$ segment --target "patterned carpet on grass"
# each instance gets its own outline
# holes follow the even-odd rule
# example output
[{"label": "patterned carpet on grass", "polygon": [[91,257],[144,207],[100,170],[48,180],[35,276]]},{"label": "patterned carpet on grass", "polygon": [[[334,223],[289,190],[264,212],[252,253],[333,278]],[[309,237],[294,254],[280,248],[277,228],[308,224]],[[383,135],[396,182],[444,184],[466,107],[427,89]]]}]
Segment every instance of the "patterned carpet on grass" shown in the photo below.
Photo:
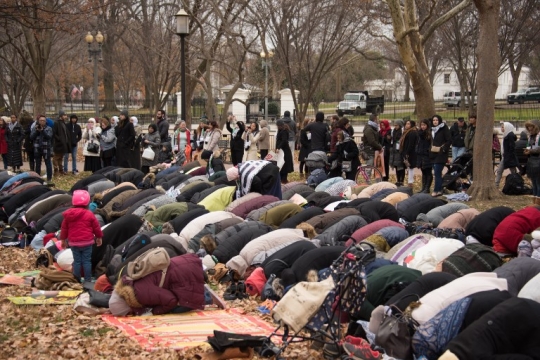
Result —
[{"label": "patterned carpet on grass", "polygon": [[214,330],[246,334],[257,336],[269,336],[274,329],[270,324],[255,316],[243,314],[241,310],[235,308],[226,310],[214,310],[196,311],[180,314],[171,314],[159,316],[117,317],[110,315],[102,315],[104,321],[121,329],[130,337],[138,341],[143,348],[148,351],[166,347],[178,350],[205,344],[208,336],[213,335]]}]

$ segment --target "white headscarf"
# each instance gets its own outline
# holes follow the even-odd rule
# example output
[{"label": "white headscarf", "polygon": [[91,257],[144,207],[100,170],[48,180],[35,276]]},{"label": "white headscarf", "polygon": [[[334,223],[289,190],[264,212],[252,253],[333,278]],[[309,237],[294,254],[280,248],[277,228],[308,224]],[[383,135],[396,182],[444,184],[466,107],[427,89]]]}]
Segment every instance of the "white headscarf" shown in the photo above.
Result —
[{"label": "white headscarf", "polygon": [[515,128],[512,124],[508,122],[504,122],[503,124],[504,130],[503,134],[503,138],[507,136],[510,132],[514,132],[514,134],[516,130]]},{"label": "white headscarf", "polygon": [[119,120],[118,116],[112,116],[111,121],[112,119],[111,123],[111,127],[113,127],[113,128],[117,125]]},{"label": "white headscarf", "polygon": [[137,126],[138,122],[138,121],[137,117],[133,116],[130,119],[131,123],[132,121],[133,126]]},{"label": "white headscarf", "polygon": [[87,124],[89,129],[93,129],[94,128],[96,123],[95,118],[90,118],[89,120],[88,118],[88,122]]}]

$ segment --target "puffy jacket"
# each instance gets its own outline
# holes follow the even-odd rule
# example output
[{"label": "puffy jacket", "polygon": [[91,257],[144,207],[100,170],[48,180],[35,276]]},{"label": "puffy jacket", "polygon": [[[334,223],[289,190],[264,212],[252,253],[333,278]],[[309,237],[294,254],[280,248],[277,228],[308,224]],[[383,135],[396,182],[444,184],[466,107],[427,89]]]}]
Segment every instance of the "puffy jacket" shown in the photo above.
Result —
[{"label": "puffy jacket", "polygon": [[[407,199],[400,202],[396,205],[396,208],[398,212],[398,215],[402,218],[407,214],[410,207],[427,200],[433,199],[433,197],[429,194],[421,193],[417,193]],[[416,216],[419,214],[415,214],[415,218],[416,220]]]},{"label": "puffy jacket", "polygon": [[347,216],[354,215],[359,215],[358,210],[351,208],[345,208],[337,210],[321,215],[315,216],[307,221],[305,222],[307,223],[315,228],[316,233],[322,233],[325,229],[330,227],[338,221]]},{"label": "puffy jacket", "polygon": [[495,230],[500,223],[508,216],[515,212],[513,209],[503,206],[499,206],[487,210],[483,212],[470,221],[467,226],[465,235],[467,236],[471,235],[484,245],[493,246],[493,238]]},{"label": "puffy jacket", "polygon": [[182,306],[198,310],[204,308],[204,278],[201,260],[194,254],[187,254],[172,258],[166,274],[163,286],[159,287],[162,275],[161,271],[154,272],[134,282],[133,286],[137,300],[144,306],[153,308],[152,313],[156,315],[164,314],[169,312],[177,306]]},{"label": "puffy jacket", "polygon": [[[266,204],[266,205],[260,207],[256,207],[255,209],[248,213],[247,217],[246,215],[246,220],[251,220],[258,221],[264,213],[273,208],[287,203],[291,203],[291,201],[287,200],[277,200],[279,201],[274,201]],[[259,198],[260,199],[263,197]]]},{"label": "puffy jacket", "polygon": [[465,230],[469,222],[473,220],[477,216],[481,213],[478,210],[472,208],[460,210],[453,214],[447,217],[439,223],[438,228],[456,229],[460,229]]},{"label": "puffy jacket", "polygon": [[504,264],[500,267],[496,268],[493,272],[497,274],[498,277],[506,279],[508,283],[508,290],[512,296],[517,296],[522,288],[533,278],[540,273],[540,261],[527,257],[518,257]]},{"label": "puffy jacket", "polygon": [[70,246],[75,247],[84,247],[92,245],[94,242],[94,238],[103,238],[103,233],[95,216],[91,211],[85,208],[75,207],[67,210],[63,213],[64,219],[61,226],[61,230],[60,239],[64,240],[68,240]]},{"label": "puffy jacket", "polygon": [[270,278],[271,274],[275,274],[277,278],[281,278],[281,274],[283,270],[291,267],[296,260],[309,251],[316,249],[316,245],[309,241],[297,241],[279,250],[264,260],[261,266],[264,270],[265,275],[267,279]]},{"label": "puffy jacket", "polygon": [[343,235],[350,235],[363,226],[367,225],[367,222],[360,216],[356,215],[352,215],[344,218],[338,222],[328,228],[321,234],[320,234],[314,238],[320,240],[320,246],[333,246],[342,243],[345,239],[342,238]]},{"label": "puffy jacket", "polygon": [[445,205],[437,207],[431,210],[426,214],[421,214],[423,213],[418,214],[416,220],[421,221],[432,223],[436,227],[442,221],[447,217],[461,210],[470,208],[467,205],[459,203],[450,203]]},{"label": "puffy jacket", "polygon": [[525,234],[529,234],[540,226],[540,209],[536,207],[527,207],[512,214],[502,220],[496,228],[493,234],[493,248],[496,252],[503,253],[517,253],[519,243]]},{"label": "puffy jacket", "polygon": [[229,227],[216,235],[215,240],[217,247],[213,253],[220,263],[227,263],[232,258],[240,253],[245,246],[253,240],[272,231],[271,227],[261,222],[243,222]]}]

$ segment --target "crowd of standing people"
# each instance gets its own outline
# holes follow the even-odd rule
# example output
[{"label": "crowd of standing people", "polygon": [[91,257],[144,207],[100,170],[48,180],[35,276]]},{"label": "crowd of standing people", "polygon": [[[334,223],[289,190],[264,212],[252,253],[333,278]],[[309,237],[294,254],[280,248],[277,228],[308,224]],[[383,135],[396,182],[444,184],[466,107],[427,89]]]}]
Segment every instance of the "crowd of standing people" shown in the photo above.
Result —
[{"label": "crowd of standing people", "polygon": [[[182,154],[183,161],[196,160],[208,160],[212,157],[219,156],[220,142],[224,137],[218,122],[201,117],[197,129],[189,130],[183,120],[176,121],[172,135],[168,133],[170,126],[164,110],[158,110],[155,119],[144,132],[137,119],[125,110],[118,116],[89,119],[85,125],[79,125],[77,114],[68,115],[61,109],[55,122],[41,114],[24,129],[15,115],[0,118],[0,147],[4,168],[18,172],[23,164],[22,151],[26,152],[31,170],[41,174],[41,164],[44,163],[47,181],[51,181],[53,176],[67,173],[71,157],[71,173],[77,174],[77,153],[79,142],[83,143],[84,171],[93,172],[110,165],[139,169],[145,174],[158,164],[174,161],[176,154]],[[443,171],[450,157],[453,161],[473,151],[476,128],[476,115],[470,115],[468,123],[461,117],[450,127],[439,114],[418,123],[412,120],[394,120],[392,124],[387,120],[379,120],[377,114],[372,114],[364,128],[361,143],[357,144],[354,139],[354,128],[347,118],[333,115],[329,126],[322,112],[318,112],[314,119],[305,119],[301,125],[294,121],[289,111],[285,111],[283,117],[276,122],[275,152],[283,162],[280,173],[282,183],[287,183],[288,174],[294,171],[295,150],[299,150],[298,156],[300,177],[307,178],[309,171],[305,161],[311,152],[320,151],[329,154],[329,177],[340,176],[353,180],[362,160],[368,165],[380,167],[384,182],[388,180],[391,167],[396,173],[396,185],[414,186],[414,169],[420,169],[422,176],[422,191],[435,197],[443,194]],[[500,164],[496,172],[495,184],[499,187],[503,172],[508,169],[512,174],[525,171],[525,166],[520,166],[525,158],[527,173],[532,182],[535,201],[540,201],[540,165],[538,161],[540,153],[539,140],[540,123],[534,119],[525,124],[526,130],[520,134],[519,140],[514,126],[508,122],[501,123],[502,147],[495,133],[493,150],[502,152]],[[244,161],[266,159],[271,147],[269,126],[265,120],[246,124],[228,112],[226,127],[230,134],[229,141],[230,157],[233,167]]]}]

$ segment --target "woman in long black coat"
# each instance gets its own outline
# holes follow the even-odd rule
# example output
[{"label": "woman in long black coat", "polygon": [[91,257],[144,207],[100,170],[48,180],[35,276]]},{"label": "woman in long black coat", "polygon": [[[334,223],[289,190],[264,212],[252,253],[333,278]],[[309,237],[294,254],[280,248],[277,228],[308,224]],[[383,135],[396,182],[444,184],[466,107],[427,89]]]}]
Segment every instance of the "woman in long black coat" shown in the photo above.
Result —
[{"label": "woman in long black coat", "polygon": [[130,168],[134,166],[131,160],[133,157],[132,153],[134,144],[136,139],[136,133],[133,124],[129,121],[128,112],[125,110],[121,112],[119,119],[120,119],[119,124],[115,128],[115,133],[117,138],[116,149],[116,162],[117,166],[125,168]]},{"label": "woman in long black coat", "polygon": [[448,126],[443,122],[442,117],[438,115],[434,115],[432,119],[432,146],[430,150],[430,160],[433,164],[435,180],[434,191],[431,196],[440,196],[443,194],[442,190],[442,171],[448,159],[449,154],[451,151],[451,135]]},{"label": "woman in long black coat", "polygon": [[292,173],[294,170],[294,166],[292,154],[291,150],[288,144],[289,128],[281,119],[277,121],[278,132],[276,138],[276,151],[282,151],[284,156],[285,161],[280,171],[281,183],[287,183],[288,173]]},{"label": "woman in long black coat", "polygon": [[21,125],[17,120],[17,118],[15,115],[11,115],[11,123],[7,126],[6,133],[6,137],[8,148],[8,164],[12,167],[14,171],[20,171],[20,167],[23,165],[22,154],[22,143],[24,139],[24,131]]},{"label": "woman in long black coat", "polygon": [[[329,160],[331,162],[338,159],[338,168],[341,169],[341,173],[345,173],[345,178],[351,180],[355,180],[356,171],[360,165],[359,154],[358,146],[351,137],[346,134],[346,130],[341,130],[337,134],[336,152],[332,153],[332,154]],[[343,161],[350,161],[351,163],[349,169],[345,169],[343,166]]]},{"label": "woman in long black coat", "polygon": [[227,120],[226,125],[227,130],[231,133],[230,147],[231,155],[231,161],[234,167],[241,162],[243,157],[244,151],[244,141],[242,137],[245,130],[245,124],[241,121],[236,121],[231,128],[231,123],[234,119],[234,116],[230,115]]},{"label": "woman in long black coat", "polygon": [[417,167],[421,169],[422,175],[422,188],[421,193],[430,193],[430,189],[433,181],[432,166],[429,156],[430,152],[431,144],[431,128],[429,119],[423,119],[420,124],[420,128],[418,131],[418,141],[416,147],[416,163]]},{"label": "woman in long black coat", "polygon": [[405,130],[402,137],[400,141],[400,152],[403,158],[405,164],[408,169],[408,186],[412,188],[414,181],[414,169],[416,166],[417,159],[416,150],[416,145],[418,141],[418,133],[415,121],[411,120],[407,120],[405,124]]},{"label": "woman in long black coat", "polygon": [[309,170],[305,164],[305,160],[311,151],[311,133],[308,133],[305,129],[306,126],[314,120],[306,119],[305,118],[302,128],[300,132],[300,143],[301,145],[299,153],[299,171],[301,176],[305,175],[304,174],[304,166],[305,168],[305,174],[308,174]]}]

